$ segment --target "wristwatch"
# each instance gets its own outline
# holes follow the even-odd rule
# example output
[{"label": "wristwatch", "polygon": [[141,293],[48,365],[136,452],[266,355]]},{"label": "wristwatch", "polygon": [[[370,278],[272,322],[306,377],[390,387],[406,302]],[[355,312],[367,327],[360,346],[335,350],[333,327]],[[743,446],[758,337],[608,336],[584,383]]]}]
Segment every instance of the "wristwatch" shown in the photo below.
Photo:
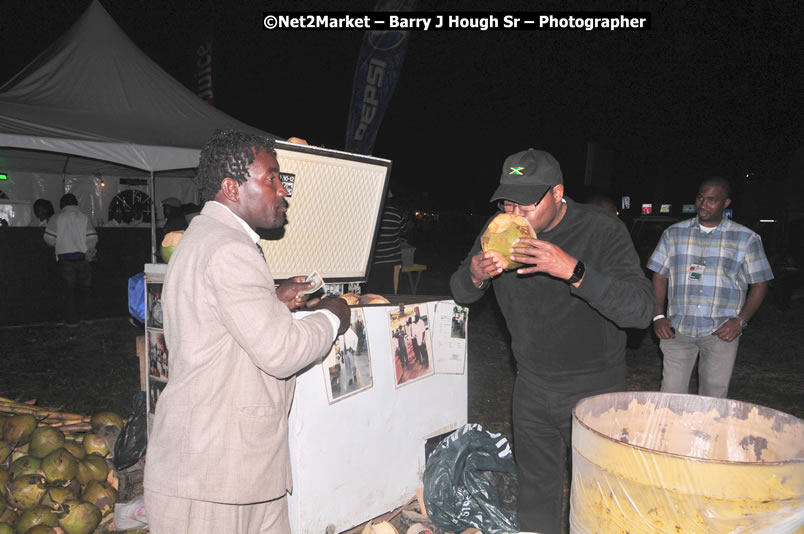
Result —
[{"label": "wristwatch", "polygon": [[749,323],[743,319],[739,316],[735,316],[735,317],[739,322],[740,326],[744,329],[748,327]]},{"label": "wristwatch", "polygon": [[567,280],[568,283],[573,284],[579,281],[583,278],[585,271],[585,266],[583,262],[579,260],[575,266],[573,272],[572,276]]}]

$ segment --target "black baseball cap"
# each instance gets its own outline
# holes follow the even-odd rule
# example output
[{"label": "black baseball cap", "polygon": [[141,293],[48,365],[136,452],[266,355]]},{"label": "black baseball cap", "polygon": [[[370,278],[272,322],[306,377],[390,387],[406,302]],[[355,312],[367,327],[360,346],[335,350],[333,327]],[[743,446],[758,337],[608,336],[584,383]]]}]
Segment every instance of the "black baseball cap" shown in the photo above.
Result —
[{"label": "black baseball cap", "polygon": [[560,166],[556,159],[549,153],[531,148],[514,154],[507,157],[504,162],[499,186],[489,201],[508,200],[525,205],[538,202],[550,187],[564,183]]}]

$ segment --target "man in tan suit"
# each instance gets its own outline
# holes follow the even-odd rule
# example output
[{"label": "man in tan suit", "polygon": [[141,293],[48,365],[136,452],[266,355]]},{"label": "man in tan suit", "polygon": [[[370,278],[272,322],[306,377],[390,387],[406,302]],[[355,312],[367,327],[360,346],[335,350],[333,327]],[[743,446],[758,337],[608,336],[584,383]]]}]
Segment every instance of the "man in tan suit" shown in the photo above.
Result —
[{"label": "man in tan suit", "polygon": [[327,354],[336,336],[349,328],[349,307],[340,299],[324,299],[315,306],[316,312],[295,321],[290,310],[305,304],[305,297],[297,292],[310,286],[300,277],[276,287],[257,243],[256,228],[280,228],[285,222],[287,192],[279,180],[279,168],[271,140],[236,131],[216,132],[202,152],[197,176],[203,198],[209,200],[199,216],[194,218],[169,262],[163,293],[164,330],[169,352],[169,382],[159,398],[148,446],[145,474],[145,503],[152,534],[225,534],[290,533],[285,494],[292,489],[287,436],[287,419],[295,385],[294,374]]}]

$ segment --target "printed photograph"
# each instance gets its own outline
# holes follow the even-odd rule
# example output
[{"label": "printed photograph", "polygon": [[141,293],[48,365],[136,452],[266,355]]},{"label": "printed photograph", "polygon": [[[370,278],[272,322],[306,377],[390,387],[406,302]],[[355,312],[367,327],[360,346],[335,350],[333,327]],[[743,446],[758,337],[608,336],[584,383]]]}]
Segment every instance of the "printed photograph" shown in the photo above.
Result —
[{"label": "printed photograph", "polygon": [[337,338],[332,349],[323,364],[327,394],[330,403],[336,402],[373,386],[373,379],[367,331],[363,310],[355,307],[351,312],[351,323],[349,329],[342,335]]},{"label": "printed photograph", "polygon": [[465,370],[467,350],[467,328],[469,308],[460,306],[451,301],[437,302],[428,323],[433,350],[431,357],[434,374],[463,374]]},{"label": "printed photograph", "polygon": [[461,339],[466,339],[466,325],[468,308],[456,305],[453,308],[451,335],[452,338]]},{"label": "printed photograph", "polygon": [[167,383],[150,380],[149,383],[149,409],[150,413],[155,413],[155,407],[158,401],[158,399],[165,387]]},{"label": "printed photograph", "polygon": [[168,380],[168,350],[165,341],[164,333],[150,330],[148,330],[149,373],[152,377],[164,380]]},{"label": "printed photograph", "polygon": [[395,381],[397,387],[430,375],[435,372],[431,361],[432,347],[426,303],[407,305],[400,304],[398,310],[389,312],[390,331]]},{"label": "printed photograph", "polygon": [[161,299],[163,284],[159,283],[151,284],[147,284],[147,327],[154,328],[163,329],[163,319]]}]

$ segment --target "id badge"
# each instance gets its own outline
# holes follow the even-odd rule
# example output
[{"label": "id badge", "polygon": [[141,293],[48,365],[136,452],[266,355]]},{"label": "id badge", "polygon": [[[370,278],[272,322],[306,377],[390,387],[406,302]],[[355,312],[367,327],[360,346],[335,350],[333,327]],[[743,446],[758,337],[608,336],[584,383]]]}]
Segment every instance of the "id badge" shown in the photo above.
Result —
[{"label": "id badge", "polygon": [[700,262],[698,263],[694,263],[690,266],[689,273],[689,280],[696,281],[700,280],[705,270],[705,263]]}]

